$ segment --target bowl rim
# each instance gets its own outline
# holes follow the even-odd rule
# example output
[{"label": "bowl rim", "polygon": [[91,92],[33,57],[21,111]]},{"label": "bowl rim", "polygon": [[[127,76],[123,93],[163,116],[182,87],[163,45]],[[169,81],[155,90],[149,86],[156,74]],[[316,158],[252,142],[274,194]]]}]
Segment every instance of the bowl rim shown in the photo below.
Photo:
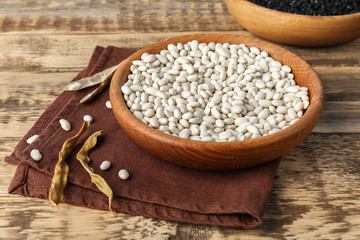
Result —
[{"label": "bowl rim", "polygon": [[[114,114],[119,107],[125,111],[126,116],[136,120],[139,125],[139,128],[146,130],[154,139],[159,140],[166,138],[179,145],[184,146],[191,145],[195,143],[199,143],[204,144],[210,147],[214,146],[219,147],[227,145],[227,147],[231,146],[232,149],[246,148],[247,147],[256,148],[260,147],[266,139],[267,144],[273,144],[281,139],[298,132],[312,124],[315,118],[307,116],[317,116],[314,126],[315,126],[320,117],[324,103],[324,89],[322,83],[315,70],[303,59],[292,52],[286,49],[269,42],[239,35],[231,34],[224,34],[210,33],[208,34],[194,34],[178,36],[153,43],[142,48],[131,55],[121,63],[121,65],[115,72],[113,77],[119,75],[119,82],[121,78],[121,69],[124,65],[129,64],[128,69],[129,69],[131,65],[130,58],[137,57],[135,60],[140,59],[142,53],[148,52],[152,49],[154,45],[162,45],[166,46],[171,42],[178,39],[180,37],[192,38],[192,40],[198,40],[197,37],[204,37],[208,36],[220,38],[232,36],[251,43],[244,43],[248,48],[254,42],[260,45],[267,45],[275,51],[280,50],[284,51],[292,57],[301,60],[301,62],[311,70],[315,78],[311,81],[316,81],[318,87],[314,91],[319,100],[315,103],[312,101],[312,97],[310,97],[310,103],[303,116],[293,124],[275,133],[253,139],[246,140],[242,141],[238,140],[230,142],[211,142],[186,139],[167,134],[161,131],[151,127],[144,123],[132,114],[127,106],[120,89],[114,90],[115,81],[111,81],[110,94],[110,98],[117,98],[117,102],[120,100],[123,104],[113,106],[112,111],[113,109]],[[120,94],[116,94],[113,90],[118,92]],[[274,58],[276,60],[281,62],[281,60]],[[192,41],[190,39],[184,42]],[[298,127],[303,126],[302,129]]]},{"label": "bowl rim", "polygon": [[[284,12],[282,11],[269,8],[256,4],[247,0],[237,0],[240,2],[244,2],[253,8],[257,8],[272,14],[284,14],[284,16],[296,16],[304,18],[312,19],[317,20],[322,19],[327,20],[325,19],[340,20],[350,19],[356,17],[360,17],[360,12],[352,13],[351,14],[335,15],[324,16],[320,15],[321,16],[315,15],[309,15],[292,13]],[[232,0],[226,0],[226,2],[229,1],[234,1]]]}]

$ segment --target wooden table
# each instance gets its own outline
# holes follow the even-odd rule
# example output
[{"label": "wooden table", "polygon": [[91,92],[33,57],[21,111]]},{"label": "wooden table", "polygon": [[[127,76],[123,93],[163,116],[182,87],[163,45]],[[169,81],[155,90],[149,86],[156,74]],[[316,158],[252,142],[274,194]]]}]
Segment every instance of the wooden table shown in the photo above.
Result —
[{"label": "wooden table", "polygon": [[[179,223],[121,214],[116,219],[109,217],[108,213],[64,204],[59,212],[46,200],[27,198],[6,193],[16,167],[0,161],[0,239],[48,239],[53,238],[106,239],[110,238],[129,239],[282,239],[360,239],[360,46],[360,38],[350,43],[332,48],[305,48],[282,46],[303,58],[317,71],[325,86],[326,96],[325,108],[321,120],[308,138],[298,147],[284,156],[277,174],[273,193],[264,216],[263,224],[254,229],[246,230]],[[139,48],[162,39],[191,33],[210,32],[220,32],[255,37],[237,24],[228,12],[224,1],[219,0],[207,1],[177,1],[173,0],[147,1],[78,0],[66,1],[51,0],[45,1],[37,0],[25,1],[2,0],[0,7],[0,159],[10,154],[17,143],[40,115],[61,92],[64,85],[75,76],[86,65],[95,45],[111,45],[134,48]]]}]

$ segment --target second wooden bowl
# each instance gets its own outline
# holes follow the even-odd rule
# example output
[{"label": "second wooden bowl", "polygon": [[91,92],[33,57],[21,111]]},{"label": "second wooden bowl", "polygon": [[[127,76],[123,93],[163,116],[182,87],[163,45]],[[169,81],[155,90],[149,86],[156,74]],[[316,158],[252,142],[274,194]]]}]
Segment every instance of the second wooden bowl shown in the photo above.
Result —
[{"label": "second wooden bowl", "polygon": [[[201,35],[192,35],[177,37],[159,42],[148,46],[138,51],[122,62],[122,63],[113,76],[110,87],[110,97],[116,119],[127,134],[140,146],[149,152],[167,161],[184,166],[193,168],[215,170],[224,170],[244,168],[261,164],[276,159],[289,151],[299,144],[311,131],[319,119],[322,111],[324,100],[324,95],[322,83],[313,69],[304,61],[292,53],[284,49],[269,43],[253,39],[238,36],[214,34],[203,34]],[[310,105],[303,115],[297,122],[283,130],[270,135],[250,140],[230,142],[206,142],[184,139],[163,133],[150,127],[139,120],[130,112],[125,103],[120,88],[127,80],[133,60],[138,60],[144,52],[155,54],[166,48],[169,43],[186,43],[195,39],[201,42],[210,43],[208,42],[239,44],[243,43],[250,47],[256,47],[263,51],[269,52],[270,56],[284,64],[291,67],[296,81],[298,85],[308,87],[310,96]]]},{"label": "second wooden bowl", "polygon": [[309,46],[313,47],[330,46],[345,43],[360,37],[360,13],[335,16],[311,16],[287,13],[266,8],[245,0],[225,0],[229,11],[237,21],[242,26],[249,31],[259,36],[272,41],[285,44],[299,46]]}]

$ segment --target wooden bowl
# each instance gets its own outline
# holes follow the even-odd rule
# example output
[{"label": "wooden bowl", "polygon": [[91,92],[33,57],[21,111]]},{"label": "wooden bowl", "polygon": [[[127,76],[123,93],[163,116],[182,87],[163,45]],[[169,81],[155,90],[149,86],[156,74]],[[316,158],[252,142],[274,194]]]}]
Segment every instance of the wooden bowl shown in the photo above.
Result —
[{"label": "wooden bowl", "polygon": [[[258,40],[232,35],[210,34],[203,34],[199,35],[190,35],[177,37],[152,44],[138,51],[122,62],[122,63],[113,76],[110,87],[110,97],[116,119],[127,134],[140,146],[149,152],[167,161],[184,166],[193,168],[215,170],[223,170],[244,168],[253,166],[273,160],[281,156],[295,147],[310,133],[320,117],[322,111],[324,100],[324,95],[322,83],[313,69],[304,61],[292,53],[282,48],[269,43]],[[291,67],[296,81],[298,85],[308,87],[310,98],[310,104],[308,108],[300,119],[292,125],[276,133],[250,140],[230,142],[207,142],[184,139],[163,133],[150,127],[139,120],[130,112],[125,103],[120,88],[127,80],[133,60],[140,59],[141,55],[146,52],[155,54],[166,48],[169,43],[186,43],[195,39],[206,43],[213,42],[218,43],[245,44],[249,47],[253,46],[267,52],[275,59]]]},{"label": "wooden bowl", "polygon": [[245,0],[225,0],[229,11],[237,21],[240,24],[246,29],[251,32],[266,39],[279,43],[298,46],[308,46],[315,47],[336,45],[348,42],[357,38],[360,36],[360,13],[335,16],[311,16],[287,13],[263,7]]}]

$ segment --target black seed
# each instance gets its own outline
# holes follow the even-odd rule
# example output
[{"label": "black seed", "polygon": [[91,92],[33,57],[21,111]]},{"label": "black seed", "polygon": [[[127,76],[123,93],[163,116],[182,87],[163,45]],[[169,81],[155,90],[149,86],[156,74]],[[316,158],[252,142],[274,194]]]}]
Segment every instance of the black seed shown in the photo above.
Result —
[{"label": "black seed", "polygon": [[272,9],[284,12],[306,15],[323,16],[342,15],[355,13],[360,12],[360,0],[340,0],[342,1],[334,0],[249,0],[249,1],[261,6]]}]

